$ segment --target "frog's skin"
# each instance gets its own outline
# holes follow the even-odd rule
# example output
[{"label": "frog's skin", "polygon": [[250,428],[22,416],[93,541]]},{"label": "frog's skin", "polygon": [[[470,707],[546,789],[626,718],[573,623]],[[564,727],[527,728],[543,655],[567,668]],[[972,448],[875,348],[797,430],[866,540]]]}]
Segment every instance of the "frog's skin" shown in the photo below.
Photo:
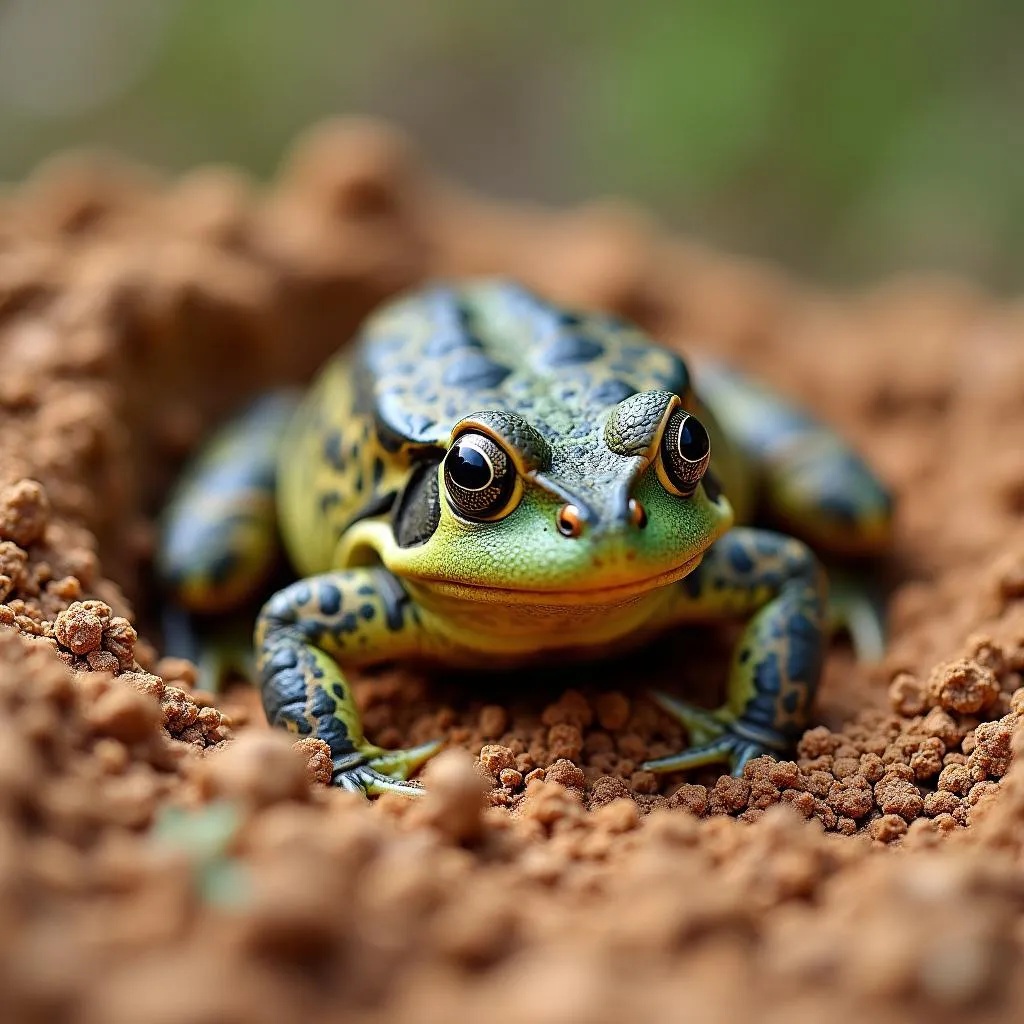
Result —
[{"label": "frog's skin", "polygon": [[[333,359],[292,414],[285,398],[259,403],[232,425],[186,479],[169,513],[161,564],[179,599],[198,609],[224,608],[264,576],[274,549],[271,508],[300,581],[273,595],[259,615],[255,640],[264,707],[270,722],[330,744],[338,785],[364,791],[415,790],[405,779],[438,745],[388,752],[367,743],[345,671],[378,662],[411,659],[482,668],[524,664],[564,656],[593,657],[644,640],[679,624],[737,618],[749,620],[732,660],[726,706],[710,713],[663,694],[655,698],[687,725],[692,747],[644,766],[653,771],[677,770],[724,760],[737,774],[753,755],[786,752],[807,724],[826,644],[825,578],[810,547],[798,538],[734,524],[748,520],[757,494],[795,533],[827,552],[874,552],[885,546],[889,534],[890,500],[871,474],[834,434],[762,389],[720,367],[704,366],[696,388],[683,361],[611,316],[558,309],[511,283],[485,282],[432,288],[395,301],[370,318],[356,342]],[[678,450],[684,410],[706,426],[714,458],[706,469],[699,424],[687,420],[688,462]],[[477,485],[496,473],[500,486],[459,492],[457,481]]]}]

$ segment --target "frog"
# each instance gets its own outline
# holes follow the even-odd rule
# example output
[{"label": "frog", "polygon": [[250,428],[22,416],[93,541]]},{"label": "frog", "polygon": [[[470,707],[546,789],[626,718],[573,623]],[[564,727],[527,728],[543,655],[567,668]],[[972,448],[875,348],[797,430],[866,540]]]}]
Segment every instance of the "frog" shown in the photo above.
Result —
[{"label": "frog", "polygon": [[260,399],[222,429],[179,484],[163,526],[157,567],[171,598],[197,615],[226,614],[265,585],[282,544],[296,576],[261,603],[253,636],[256,675],[268,722],[328,744],[334,785],[366,795],[423,792],[414,774],[442,745],[441,739],[404,750],[387,750],[367,740],[352,686],[353,674],[389,662],[513,672],[560,658],[593,659],[640,648],[661,634],[733,620],[743,625],[727,674],[725,703],[712,710],[659,690],[650,696],[685,728],[688,747],[640,765],[646,772],[679,772],[719,763],[739,775],[753,757],[785,757],[809,724],[830,633],[827,580],[820,554],[875,555],[890,544],[893,501],[880,479],[835,431],[764,386],[720,363],[691,364],[636,326],[606,311],[563,306],[510,279],[433,282],[381,305],[303,393],[275,392]]}]

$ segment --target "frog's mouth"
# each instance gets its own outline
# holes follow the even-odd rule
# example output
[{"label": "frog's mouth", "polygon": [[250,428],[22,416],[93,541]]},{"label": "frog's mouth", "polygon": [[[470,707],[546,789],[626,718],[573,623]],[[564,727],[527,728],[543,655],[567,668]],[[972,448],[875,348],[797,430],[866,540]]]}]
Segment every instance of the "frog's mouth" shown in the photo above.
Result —
[{"label": "frog's mouth", "polygon": [[669,570],[641,579],[609,586],[584,586],[568,589],[534,589],[514,587],[499,587],[424,576],[405,576],[408,582],[425,586],[434,594],[464,600],[493,603],[553,605],[616,605],[673,583],[691,573],[702,560],[704,552],[700,552],[691,559]]}]

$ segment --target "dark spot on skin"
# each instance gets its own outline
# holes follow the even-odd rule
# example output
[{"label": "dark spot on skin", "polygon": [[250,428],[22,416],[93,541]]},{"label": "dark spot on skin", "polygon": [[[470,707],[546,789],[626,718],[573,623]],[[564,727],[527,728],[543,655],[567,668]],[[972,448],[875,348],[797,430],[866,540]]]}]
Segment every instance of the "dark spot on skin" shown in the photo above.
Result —
[{"label": "dark spot on skin", "polygon": [[382,460],[379,456],[374,458],[372,473],[373,477],[373,482],[376,489],[383,477],[385,468]]},{"label": "dark spot on skin", "polygon": [[351,740],[344,722],[336,714],[328,713],[318,719],[316,732],[317,738],[324,740],[329,746],[332,752],[336,756],[352,749]]},{"label": "dark spot on skin", "polygon": [[455,360],[444,372],[442,380],[446,386],[457,387],[495,388],[512,372],[510,368],[498,363],[482,353],[468,352]]},{"label": "dark spot on skin", "polygon": [[361,596],[373,596],[376,592],[373,586],[366,584],[358,586],[356,593]]},{"label": "dark spot on skin", "polygon": [[622,380],[615,378],[611,378],[598,384],[588,395],[589,400],[600,405],[615,405],[636,393],[636,389]]},{"label": "dark spot on skin", "polygon": [[483,348],[480,341],[454,325],[442,330],[438,332],[427,341],[423,349],[425,355],[433,357],[441,357],[460,350],[479,350]]},{"label": "dark spot on skin", "polygon": [[359,609],[359,614],[361,618],[368,621],[373,619],[376,613],[375,608],[369,604],[364,604]]},{"label": "dark spot on skin", "polygon": [[312,595],[310,586],[306,583],[301,581],[293,586],[292,591],[292,597],[296,606],[302,606],[307,604],[311,599]]},{"label": "dark spot on skin", "polygon": [[588,362],[604,354],[604,346],[592,339],[578,334],[563,334],[544,350],[543,360],[546,365],[556,367]]},{"label": "dark spot on skin", "polygon": [[754,669],[754,685],[758,693],[776,696],[781,692],[782,683],[777,654],[769,651]]},{"label": "dark spot on skin", "polygon": [[321,583],[319,587],[318,600],[320,611],[325,615],[336,615],[341,608],[342,596],[340,589],[332,583]]},{"label": "dark spot on skin", "polygon": [[359,456],[360,452],[360,446],[359,442],[353,442],[350,449],[350,455],[353,460],[357,460]]},{"label": "dark spot on skin", "polygon": [[729,562],[734,571],[742,575],[750,573],[754,567],[754,561],[746,550],[739,544],[731,544],[728,550],[728,554]]},{"label": "dark spot on skin", "polygon": [[356,631],[358,623],[355,613],[349,612],[342,617],[339,623],[339,631],[345,633],[352,633]]},{"label": "dark spot on skin", "polygon": [[337,491],[331,491],[321,495],[319,503],[321,514],[327,516],[330,511],[341,503],[341,494]]},{"label": "dark spot on skin", "polygon": [[744,648],[740,652],[738,660],[740,664],[745,664],[749,661],[751,654],[751,650],[748,648]]},{"label": "dark spot on skin", "polygon": [[307,640],[315,646],[318,646],[323,634],[322,624],[318,621],[314,620],[305,620],[299,624],[299,630]]},{"label": "dark spot on skin", "polygon": [[788,620],[789,645],[787,657],[787,674],[791,680],[809,681],[817,678],[822,658],[822,639],[820,631],[807,617],[801,614],[797,614]]},{"label": "dark spot on skin", "polygon": [[340,472],[345,470],[347,463],[342,449],[343,439],[340,431],[332,430],[324,438],[322,451],[324,459],[331,467]]},{"label": "dark spot on skin", "polygon": [[269,662],[269,666],[273,673],[294,669],[297,665],[297,654],[293,648],[288,646],[281,646],[274,653]]},{"label": "dark spot on skin", "polygon": [[415,439],[423,438],[435,424],[435,420],[420,413],[410,413],[406,418],[407,432],[409,437]]},{"label": "dark spot on skin", "polygon": [[317,686],[314,691],[310,705],[310,712],[313,717],[320,719],[332,714],[334,709],[334,701],[331,694],[327,689],[322,686]]},{"label": "dark spot on skin", "polygon": [[364,485],[364,480],[362,470],[360,470],[356,475],[354,482],[354,488],[356,492],[362,492]]},{"label": "dark spot on skin", "polygon": [[332,692],[336,699],[340,701],[344,701],[348,699],[348,694],[343,683],[336,681],[331,685]]},{"label": "dark spot on skin", "polygon": [[859,508],[852,498],[842,495],[825,495],[820,498],[819,503],[820,511],[826,516],[839,523],[841,527],[853,529],[858,524],[859,516]]}]

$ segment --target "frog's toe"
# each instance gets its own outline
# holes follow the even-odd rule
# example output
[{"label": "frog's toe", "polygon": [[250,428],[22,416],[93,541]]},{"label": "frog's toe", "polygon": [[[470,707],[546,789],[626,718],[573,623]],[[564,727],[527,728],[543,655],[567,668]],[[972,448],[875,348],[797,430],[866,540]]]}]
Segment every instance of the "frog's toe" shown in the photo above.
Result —
[{"label": "frog's toe", "polygon": [[395,780],[406,780],[431,758],[441,750],[444,740],[434,740],[406,750],[382,750],[378,748],[374,755],[368,759],[367,765],[376,772]]},{"label": "frog's toe", "polygon": [[729,764],[732,776],[741,776],[748,761],[765,754],[778,755],[761,744],[726,730],[715,739],[692,747],[678,754],[644,762],[641,766],[641,770],[659,773],[682,771],[714,764],[725,763]]},{"label": "frog's toe", "polygon": [[391,777],[373,769],[367,764],[335,771],[332,781],[333,785],[362,795],[366,797],[380,795],[387,792],[394,792],[410,796],[420,796],[426,791],[421,784]]},{"label": "frog's toe", "polygon": [[715,712],[693,705],[663,691],[651,691],[649,695],[653,701],[669,715],[684,725],[691,743],[698,746],[709,745],[724,733],[725,725]]}]

